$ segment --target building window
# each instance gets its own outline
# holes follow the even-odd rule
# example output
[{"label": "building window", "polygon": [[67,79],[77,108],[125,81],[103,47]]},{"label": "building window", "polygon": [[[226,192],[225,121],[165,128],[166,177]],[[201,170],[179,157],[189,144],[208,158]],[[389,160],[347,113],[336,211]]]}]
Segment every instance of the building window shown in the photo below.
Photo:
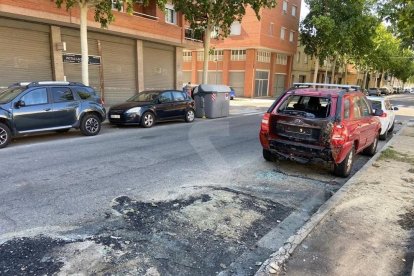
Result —
[{"label": "building window", "polygon": [[198,51],[197,54],[197,61],[204,61],[204,52],[202,51]]},{"label": "building window", "polygon": [[308,64],[308,57],[306,54],[304,57],[304,64]]},{"label": "building window", "polygon": [[231,26],[230,35],[232,36],[241,35],[241,23],[238,21],[234,21]]},{"label": "building window", "polygon": [[267,51],[257,51],[257,61],[266,63],[270,63],[271,55],[271,53]]},{"label": "building window", "polygon": [[192,52],[188,51],[183,51],[183,61],[186,62],[190,62],[192,59]]},{"label": "building window", "polygon": [[223,50],[214,50],[212,54],[209,55],[209,60],[212,61],[222,61],[223,59]]},{"label": "building window", "polygon": [[112,0],[112,9],[118,11],[118,10],[122,12],[124,11],[123,2],[124,1]]},{"label": "building window", "polygon": [[276,64],[283,65],[287,65],[287,55],[281,54],[277,54],[276,60]]},{"label": "building window", "polygon": [[170,4],[166,4],[165,7],[165,22],[172,24],[177,24],[177,15],[175,9],[174,11],[174,6]]},{"label": "building window", "polygon": [[297,7],[296,6],[292,6],[292,16],[296,17]]},{"label": "building window", "polygon": [[282,27],[281,30],[280,35],[280,37],[283,41],[285,38],[285,34],[286,28]]},{"label": "building window", "polygon": [[290,31],[289,40],[289,42],[294,42],[294,34],[295,32],[294,31]]},{"label": "building window", "polygon": [[270,23],[269,30],[269,35],[272,36],[274,35],[274,23],[272,23],[274,22]]},{"label": "building window", "polygon": [[283,7],[282,5],[283,9],[283,14],[287,14],[288,4],[289,3],[285,0],[283,2]]},{"label": "building window", "polygon": [[301,52],[297,52],[297,63],[300,63],[301,57]]},{"label": "building window", "polygon": [[246,60],[246,50],[231,50],[231,60],[234,61],[242,61]]}]

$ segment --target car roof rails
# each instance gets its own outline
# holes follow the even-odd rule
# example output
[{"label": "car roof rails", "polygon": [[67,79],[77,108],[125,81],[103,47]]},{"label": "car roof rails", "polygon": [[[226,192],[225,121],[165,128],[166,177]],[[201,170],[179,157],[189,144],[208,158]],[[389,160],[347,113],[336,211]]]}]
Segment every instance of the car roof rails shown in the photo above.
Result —
[{"label": "car roof rails", "polygon": [[308,88],[312,87],[316,88],[316,89],[320,87],[331,88],[337,88],[344,89],[347,91],[358,91],[362,88],[360,86],[356,85],[347,85],[337,84],[319,83],[293,83],[293,87],[291,88]]},{"label": "car roof rails", "polygon": [[16,82],[18,83],[14,83],[8,86],[8,88],[19,86],[26,86],[30,84],[32,82]]},{"label": "car roof rails", "polygon": [[35,82],[31,82],[26,85],[29,87],[45,85],[69,85],[82,86],[86,86],[82,83],[78,82],[58,81],[37,81]]}]

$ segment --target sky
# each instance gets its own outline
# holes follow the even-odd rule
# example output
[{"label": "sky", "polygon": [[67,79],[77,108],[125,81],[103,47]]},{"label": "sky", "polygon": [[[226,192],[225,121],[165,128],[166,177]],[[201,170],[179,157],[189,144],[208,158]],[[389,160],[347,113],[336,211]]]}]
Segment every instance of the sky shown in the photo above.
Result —
[{"label": "sky", "polygon": [[302,4],[301,2],[301,10],[300,19],[303,20],[309,12],[309,10],[304,1],[305,0],[301,0]]}]

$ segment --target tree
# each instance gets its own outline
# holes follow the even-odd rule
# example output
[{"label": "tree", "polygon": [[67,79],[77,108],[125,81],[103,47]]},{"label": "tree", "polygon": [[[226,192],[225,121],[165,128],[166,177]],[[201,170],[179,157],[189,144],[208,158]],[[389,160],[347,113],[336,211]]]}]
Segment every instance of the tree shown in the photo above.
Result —
[{"label": "tree", "polygon": [[[301,23],[300,30],[300,38],[301,44],[305,46],[305,53],[316,58],[317,62],[315,68],[314,82],[316,82],[317,73],[319,62],[331,56],[334,66],[338,60],[345,59],[357,58],[362,55],[370,49],[371,41],[371,35],[379,21],[370,14],[370,2],[363,0],[351,0],[347,1],[337,0],[305,0],[309,7],[310,11],[306,17]],[[334,75],[335,71],[335,65],[331,73]]]},{"label": "tree", "polygon": [[[125,3],[127,13],[131,14],[133,10],[133,4],[136,0],[117,0],[113,1],[109,0],[55,0],[56,6],[60,9],[64,3],[67,10],[78,7],[80,11],[80,36],[81,44],[82,64],[81,62],[82,70],[82,81],[85,85],[89,85],[88,61],[89,61],[88,49],[87,26],[87,17],[89,9],[94,11],[94,17],[95,21],[100,23],[102,28],[106,28],[110,23],[114,21],[113,8],[115,8],[120,11]],[[167,0],[157,0],[157,5],[163,9]],[[137,0],[137,2],[147,5],[150,0]]]},{"label": "tree", "polygon": [[191,28],[195,31],[204,31],[204,56],[203,77],[202,82],[207,84],[208,65],[210,49],[210,39],[213,30],[219,30],[218,35],[223,38],[227,37],[230,34],[231,26],[235,21],[241,21],[246,12],[246,8],[249,6],[253,9],[258,19],[260,20],[260,13],[261,8],[273,8],[276,4],[276,0],[194,0],[172,0],[175,10],[183,13]]}]

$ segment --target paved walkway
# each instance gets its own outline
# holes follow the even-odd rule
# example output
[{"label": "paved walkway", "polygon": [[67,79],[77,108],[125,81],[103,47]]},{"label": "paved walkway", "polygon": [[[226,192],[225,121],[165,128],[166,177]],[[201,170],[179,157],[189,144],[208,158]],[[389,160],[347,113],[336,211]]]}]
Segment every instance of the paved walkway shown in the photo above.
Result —
[{"label": "paved walkway", "polygon": [[343,194],[336,198],[332,198],[333,206],[311,232],[293,251],[287,262],[282,266],[274,259],[270,261],[266,268],[266,272],[259,275],[344,275],[348,276],[353,275],[412,275],[414,252],[414,126],[407,126],[395,137],[381,154],[351,180],[349,185],[345,184]]}]

